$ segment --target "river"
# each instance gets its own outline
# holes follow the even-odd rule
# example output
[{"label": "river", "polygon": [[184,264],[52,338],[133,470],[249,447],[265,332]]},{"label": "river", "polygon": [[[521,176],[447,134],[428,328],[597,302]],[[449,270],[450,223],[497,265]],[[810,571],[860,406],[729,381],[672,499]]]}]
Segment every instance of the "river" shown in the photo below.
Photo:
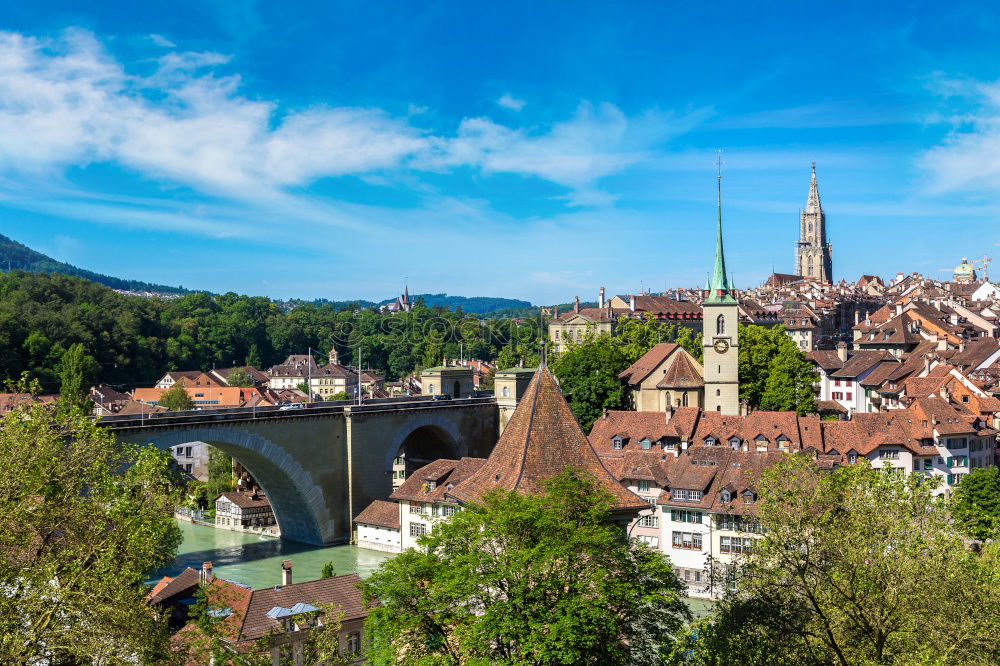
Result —
[{"label": "river", "polygon": [[[356,573],[364,579],[392,554],[362,549],[349,545],[319,547],[193,524],[185,521],[177,521],[184,539],[173,564],[154,573],[149,580],[154,581],[165,575],[174,576],[188,566],[199,569],[204,561],[211,561],[216,576],[248,585],[255,590],[280,584],[281,578],[280,564],[283,560],[291,559],[293,563],[293,582],[303,582],[320,578],[323,565],[332,561],[336,575]],[[690,598],[685,600],[695,617],[700,617],[710,612],[714,602]]]},{"label": "river", "polygon": [[320,547],[193,524],[178,520],[183,539],[173,564],[152,574],[151,579],[155,580],[165,575],[175,575],[188,566],[199,569],[204,561],[212,561],[215,576],[242,583],[256,589],[278,585],[281,579],[280,565],[283,560],[291,559],[293,563],[293,582],[303,582],[320,578],[323,565],[332,561],[335,574],[357,573],[363,578],[367,576],[392,555],[348,545]]}]

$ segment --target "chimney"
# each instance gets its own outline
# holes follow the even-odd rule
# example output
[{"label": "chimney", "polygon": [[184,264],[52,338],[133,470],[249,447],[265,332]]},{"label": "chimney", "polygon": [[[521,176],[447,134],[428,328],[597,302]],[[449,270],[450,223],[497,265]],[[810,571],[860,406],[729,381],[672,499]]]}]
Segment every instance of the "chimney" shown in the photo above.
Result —
[{"label": "chimney", "polygon": [[936,343],[936,350],[940,351],[944,351],[948,349],[948,344],[946,336],[941,334],[937,334]]},{"label": "chimney", "polygon": [[601,286],[599,290],[599,296],[598,307],[603,309],[605,304],[605,287]]},{"label": "chimney", "polygon": [[903,311],[903,305],[898,303],[896,305],[896,315],[901,315]]},{"label": "chimney", "polygon": [[844,341],[838,342],[836,349],[838,358],[842,363],[846,363],[848,355],[847,354],[847,344]]},{"label": "chimney", "polygon": [[854,324],[857,325],[860,323],[860,312],[859,310],[855,310],[854,315]]},{"label": "chimney", "polygon": [[924,376],[928,376],[931,369],[931,360],[929,355],[924,355]]},{"label": "chimney", "polygon": [[580,305],[579,296],[576,296],[574,302],[574,313],[578,313],[580,309]]},{"label": "chimney", "polygon": [[958,348],[960,352],[964,352],[966,348],[966,340],[962,339],[959,344]]},{"label": "chimney", "polygon": [[559,309],[557,304],[555,307],[554,305],[554,313],[553,317],[556,319],[558,319],[559,315]]},{"label": "chimney", "polygon": [[636,310],[636,302],[635,295],[630,295],[630,310],[633,312],[637,311]]},{"label": "chimney", "polygon": [[292,560],[284,560],[281,565],[282,577],[282,586],[287,586],[292,584]]},{"label": "chimney", "polygon": [[203,585],[208,585],[214,580],[213,569],[213,565],[211,561],[207,561],[203,563],[199,576],[199,582]]}]

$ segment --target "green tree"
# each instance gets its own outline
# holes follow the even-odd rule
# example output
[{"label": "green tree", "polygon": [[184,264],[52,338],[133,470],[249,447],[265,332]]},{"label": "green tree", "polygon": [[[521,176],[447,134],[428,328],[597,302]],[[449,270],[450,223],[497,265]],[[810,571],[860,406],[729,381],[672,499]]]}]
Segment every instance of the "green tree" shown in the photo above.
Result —
[{"label": "green tree", "polygon": [[[144,601],[146,572],[172,561],[181,536],[171,514],[179,496],[170,456],[153,448],[124,445],[76,410],[54,415],[40,405],[27,405],[0,418],[0,527],[0,659],[4,664],[112,664],[157,663],[168,652],[168,630]],[[19,391],[33,390],[22,384]]]},{"label": "green tree", "polygon": [[748,403],[751,408],[778,411],[795,411],[801,415],[815,412],[815,396],[812,386],[819,379],[811,364],[791,339],[785,333],[783,327],[765,328],[753,325],[739,326],[739,356],[740,398]]},{"label": "green tree", "polygon": [[863,462],[830,472],[820,470],[805,456],[789,455],[766,472],[758,484],[760,532],[750,553],[743,554],[727,572],[735,584],[711,617],[697,627],[697,634],[682,642],[675,661],[690,664],[832,664],[849,665],[892,664],[994,664],[1000,662],[1000,558],[996,545],[974,553],[954,530],[944,504],[933,497],[934,484],[917,475],[886,473]]},{"label": "green tree", "polygon": [[235,368],[229,375],[227,379],[227,385],[231,387],[252,388],[255,386],[255,382],[249,373],[245,368]]},{"label": "green tree", "polygon": [[206,486],[206,490],[209,502],[213,502],[222,492],[231,492],[235,489],[236,485],[233,473],[233,458],[216,447],[208,446],[209,457],[207,471],[208,480]]},{"label": "green tree", "polygon": [[487,495],[479,505],[470,505],[420,539],[420,549],[410,549],[383,564],[364,584],[365,598],[379,604],[371,609],[365,628],[372,645],[367,656],[371,664],[657,664],[689,614],[682,600],[683,586],[662,554],[628,540],[622,530],[610,521],[611,497],[580,472],[569,471],[547,482],[544,495],[525,495],[497,490]]},{"label": "green tree", "polygon": [[551,365],[553,372],[559,380],[561,389],[567,394],[571,410],[585,432],[589,431],[594,421],[602,414],[604,409],[623,409],[628,405],[626,388],[618,375],[632,363],[619,344],[607,335],[603,334],[579,345],[571,344]]},{"label": "green tree", "polygon": [[91,380],[96,376],[98,367],[95,359],[87,354],[86,348],[79,342],[69,347],[62,356],[58,368],[60,380],[60,399],[63,405],[88,410],[89,406],[88,394]]},{"label": "green tree", "polygon": [[332,578],[336,576],[334,569],[333,562],[329,561],[323,565],[320,577],[323,579],[328,578]]},{"label": "green tree", "polygon": [[1000,468],[996,467],[976,469],[962,479],[953,495],[950,509],[960,530],[969,537],[980,540],[1000,540]]},{"label": "green tree", "polygon": [[182,385],[178,384],[170,389],[164,391],[157,402],[158,406],[165,408],[170,411],[189,411],[194,409],[194,403]]},{"label": "green tree", "polygon": [[331,396],[329,400],[335,401],[351,400],[351,397],[349,393],[345,391],[339,391]]}]

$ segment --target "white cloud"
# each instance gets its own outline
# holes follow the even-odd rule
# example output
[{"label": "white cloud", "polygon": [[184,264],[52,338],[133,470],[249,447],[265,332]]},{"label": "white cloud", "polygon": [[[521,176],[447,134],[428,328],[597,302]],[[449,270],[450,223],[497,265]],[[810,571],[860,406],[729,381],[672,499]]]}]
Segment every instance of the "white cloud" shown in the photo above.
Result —
[{"label": "white cloud", "polygon": [[175,48],[176,46],[174,43],[164,36],[159,34],[154,33],[149,35],[148,34],[148,39],[154,44],[161,47],[168,48]]},{"label": "white cloud", "polygon": [[518,112],[522,110],[526,104],[526,101],[513,97],[510,93],[506,93],[497,100],[497,104],[502,107]]},{"label": "white cloud", "polygon": [[[615,198],[599,189],[599,180],[654,156],[660,144],[705,118],[701,111],[679,117],[655,112],[631,118],[613,105],[582,103],[569,119],[543,127],[513,128],[486,118],[465,118],[453,134],[436,136],[412,124],[413,117],[427,110],[410,107],[408,117],[395,117],[380,109],[320,105],[284,111],[277,102],[243,96],[240,76],[224,72],[231,58],[221,53],[171,51],[153,61],[153,71],[136,74],[109,53],[92,33],[74,28],[51,40],[0,31],[0,173],[53,177],[67,167],[109,162],[170,184],[184,185],[202,192],[246,201],[264,199],[289,201],[288,188],[307,186],[321,178],[351,174],[377,179],[383,175],[472,167],[485,174],[508,173],[543,179],[569,189],[564,199],[575,205],[604,206]],[[511,109],[524,103],[506,94],[500,101]],[[170,41],[156,34],[149,39],[166,48]]]},{"label": "white cloud", "polygon": [[939,145],[922,154],[917,163],[931,176],[930,189],[936,193],[959,191],[980,192],[993,194],[1000,185],[1000,81],[984,83],[955,82],[951,85],[938,84],[938,88],[943,95],[958,97],[960,102],[967,104],[971,101],[975,110],[940,117],[951,121],[953,126]]}]

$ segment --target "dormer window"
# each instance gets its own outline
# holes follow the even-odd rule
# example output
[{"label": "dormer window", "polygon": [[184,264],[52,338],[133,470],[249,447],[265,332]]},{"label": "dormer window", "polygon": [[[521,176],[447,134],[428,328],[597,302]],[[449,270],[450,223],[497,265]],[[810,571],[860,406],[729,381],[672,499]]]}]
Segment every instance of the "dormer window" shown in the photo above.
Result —
[{"label": "dormer window", "polygon": [[734,450],[739,450],[741,445],[741,441],[739,437],[733,437],[729,439],[729,443],[730,447]]},{"label": "dormer window", "polygon": [[730,503],[732,500],[732,495],[730,491],[725,489],[720,492],[720,501],[724,503]]},{"label": "dormer window", "polygon": [[612,440],[612,448],[615,450],[619,450],[623,449],[624,443],[622,436],[615,436]]},{"label": "dormer window", "polygon": [[755,499],[754,493],[749,490],[745,490],[742,495],[742,502],[746,505],[750,505],[754,503]]},{"label": "dormer window", "polygon": [[716,441],[713,437],[710,436],[705,438],[704,442],[705,446],[716,446],[717,442]]},{"label": "dormer window", "polygon": [[762,435],[758,435],[755,439],[756,445],[756,449],[759,451],[766,451],[767,449],[768,441],[766,437]]},{"label": "dormer window", "polygon": [[848,453],[848,462],[849,464],[853,464],[857,462],[857,455],[855,452],[852,452]]},{"label": "dormer window", "polygon": [[434,480],[428,480],[427,483],[428,491],[433,491],[436,487],[437,482]]},{"label": "dormer window", "polygon": [[647,438],[642,438],[644,439],[640,440],[640,445],[643,450],[647,450],[651,448],[651,441]]}]

